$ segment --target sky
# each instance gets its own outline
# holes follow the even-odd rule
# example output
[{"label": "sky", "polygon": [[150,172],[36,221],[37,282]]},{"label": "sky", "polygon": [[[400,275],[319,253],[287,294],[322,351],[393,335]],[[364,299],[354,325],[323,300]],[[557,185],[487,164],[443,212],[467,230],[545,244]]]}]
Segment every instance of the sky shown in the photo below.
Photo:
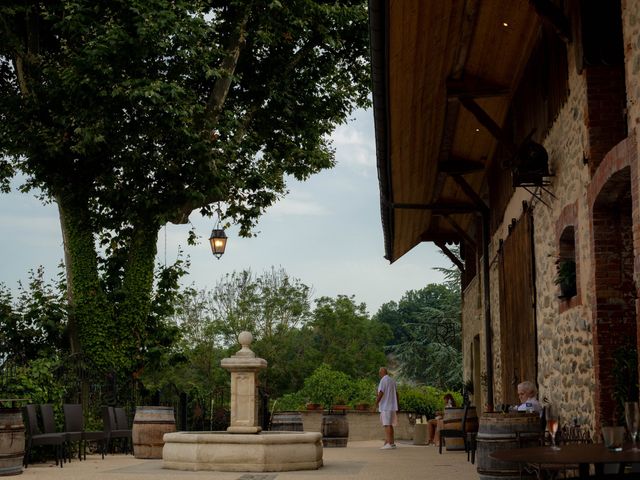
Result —
[{"label": "sky", "polygon": [[[358,110],[348,124],[339,126],[332,136],[337,165],[302,182],[291,179],[288,183],[289,194],[264,213],[255,230],[257,237],[239,238],[237,228],[232,227],[226,231],[229,238],[225,254],[218,260],[212,254],[207,240],[217,220],[200,216],[197,212],[191,214],[190,221],[201,241],[196,247],[187,245],[189,225],[168,225],[161,230],[158,239],[158,262],[170,264],[174,262],[180,249],[190,258],[191,266],[183,284],[210,291],[226,274],[249,269],[257,276],[273,267],[283,269],[291,276],[312,287],[313,297],[345,295],[353,296],[358,303],[366,303],[369,314],[375,314],[382,304],[400,300],[406,291],[420,289],[430,283],[441,283],[444,277],[433,267],[451,267],[451,262],[431,243],[422,243],[392,264],[384,259],[384,240],[381,222],[372,111]],[[46,279],[55,278],[63,256],[62,240],[57,208],[53,204],[45,205],[32,194],[21,194],[14,188],[11,194],[0,194],[0,250],[1,254],[0,281],[16,293],[19,281],[26,283],[28,272],[43,265]]]}]

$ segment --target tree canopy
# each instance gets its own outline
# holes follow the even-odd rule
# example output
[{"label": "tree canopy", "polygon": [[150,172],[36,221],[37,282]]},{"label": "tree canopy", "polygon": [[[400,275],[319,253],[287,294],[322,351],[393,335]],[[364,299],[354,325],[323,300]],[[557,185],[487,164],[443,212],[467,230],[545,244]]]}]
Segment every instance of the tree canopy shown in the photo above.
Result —
[{"label": "tree canopy", "polygon": [[144,324],[149,321],[157,231],[166,222],[186,223],[192,210],[218,215],[238,224],[242,235],[249,235],[262,211],[286,193],[286,175],[301,179],[333,165],[333,152],[326,137],[338,123],[344,122],[352,109],[369,104],[367,13],[365,0],[226,0],[132,0],[112,2],[85,0],[53,0],[47,2],[8,0],[0,4],[0,188],[6,190],[8,178],[19,169],[29,177],[24,189],[39,187],[47,200],[57,202],[64,240],[70,313],[69,330],[72,351],[85,351],[101,366],[133,369],[145,342]]},{"label": "tree canopy", "polygon": [[396,357],[400,364],[402,376],[410,380],[443,388],[459,388],[462,384],[461,306],[459,288],[455,285],[428,284],[424,289],[406,292],[399,302],[390,302],[383,305],[374,317],[378,321],[389,325],[394,335],[387,345],[387,350]]}]

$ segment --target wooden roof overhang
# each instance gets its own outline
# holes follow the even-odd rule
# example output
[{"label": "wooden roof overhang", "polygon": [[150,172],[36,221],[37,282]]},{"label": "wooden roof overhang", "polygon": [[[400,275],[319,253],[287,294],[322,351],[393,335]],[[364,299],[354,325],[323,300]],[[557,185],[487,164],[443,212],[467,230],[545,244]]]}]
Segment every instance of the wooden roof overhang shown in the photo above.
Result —
[{"label": "wooden roof overhang", "polygon": [[499,140],[512,148],[502,129],[509,110],[512,95],[517,86],[534,44],[543,19],[553,23],[561,35],[570,35],[562,17],[549,0],[369,0],[372,56],[373,91],[377,160],[386,258],[392,263],[422,241],[433,241],[441,245],[466,239],[477,213],[488,207],[482,198],[487,172]]}]

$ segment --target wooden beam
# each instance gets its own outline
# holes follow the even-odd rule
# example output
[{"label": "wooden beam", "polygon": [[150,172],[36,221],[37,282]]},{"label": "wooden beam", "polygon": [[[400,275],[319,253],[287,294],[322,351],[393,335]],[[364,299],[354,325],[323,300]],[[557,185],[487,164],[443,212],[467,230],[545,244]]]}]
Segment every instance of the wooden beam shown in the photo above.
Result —
[{"label": "wooden beam", "polygon": [[456,244],[460,243],[461,239],[457,234],[449,233],[432,233],[425,231],[419,237],[420,242],[434,242],[434,243],[438,241],[444,243],[452,243]]},{"label": "wooden beam", "polygon": [[489,97],[497,97],[510,95],[510,90],[508,86],[500,85],[480,77],[474,76],[467,73],[460,79],[449,79],[446,83],[447,94],[448,98],[457,98],[461,96],[466,96],[474,98]]},{"label": "wooden beam", "polygon": [[459,202],[437,202],[428,204],[406,203],[392,203],[392,209],[422,210],[430,210],[434,212],[445,213],[478,213],[480,209],[477,205]]},{"label": "wooden beam", "polygon": [[[460,108],[460,102],[456,99],[446,101],[445,110],[445,117],[443,125],[442,139],[440,143],[440,149],[438,153],[438,164],[448,161],[452,150],[455,133],[455,128],[457,124],[458,115]],[[431,199],[435,200],[441,197],[447,177],[447,174],[443,172],[436,173],[436,177]]]},{"label": "wooden beam", "polygon": [[446,214],[440,215],[461,237],[465,242],[468,245],[474,249],[478,248],[475,240],[470,237],[464,230],[453,218]]},{"label": "wooden beam", "polygon": [[572,41],[571,25],[568,18],[564,15],[563,11],[559,8],[550,0],[529,0],[530,5],[532,5],[536,12],[542,19],[544,21],[553,27],[562,40],[568,43]]},{"label": "wooden beam", "polygon": [[477,120],[502,144],[509,150],[512,155],[515,155],[517,151],[517,146],[513,143],[511,138],[471,97],[461,96],[459,100],[463,107],[476,117]]},{"label": "wooden beam", "polygon": [[456,79],[460,79],[463,75],[464,70],[471,45],[478,15],[480,0],[465,0],[464,13],[463,21],[460,30],[458,45],[459,45],[452,68],[451,74],[451,78]]},{"label": "wooden beam", "polygon": [[479,195],[475,191],[468,183],[465,179],[458,175],[452,175],[451,178],[475,204],[477,208],[485,214],[489,212],[489,208]]},{"label": "wooden beam", "polygon": [[474,160],[454,156],[450,156],[449,159],[439,162],[438,167],[439,172],[446,173],[451,175],[455,174],[462,175],[482,171],[485,167],[484,163]]},{"label": "wooden beam", "polygon": [[444,243],[439,241],[434,242],[442,251],[458,268],[462,272],[464,272],[464,264],[454,253],[450,251]]}]

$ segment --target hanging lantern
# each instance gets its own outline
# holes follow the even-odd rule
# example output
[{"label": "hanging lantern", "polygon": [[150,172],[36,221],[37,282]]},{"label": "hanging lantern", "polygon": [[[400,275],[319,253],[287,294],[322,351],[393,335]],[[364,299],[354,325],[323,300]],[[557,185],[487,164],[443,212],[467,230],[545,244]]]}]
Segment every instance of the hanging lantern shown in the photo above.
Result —
[{"label": "hanging lantern", "polygon": [[219,259],[224,254],[226,246],[227,241],[227,237],[224,230],[218,228],[214,228],[209,239],[211,246],[212,252],[215,257]]}]

